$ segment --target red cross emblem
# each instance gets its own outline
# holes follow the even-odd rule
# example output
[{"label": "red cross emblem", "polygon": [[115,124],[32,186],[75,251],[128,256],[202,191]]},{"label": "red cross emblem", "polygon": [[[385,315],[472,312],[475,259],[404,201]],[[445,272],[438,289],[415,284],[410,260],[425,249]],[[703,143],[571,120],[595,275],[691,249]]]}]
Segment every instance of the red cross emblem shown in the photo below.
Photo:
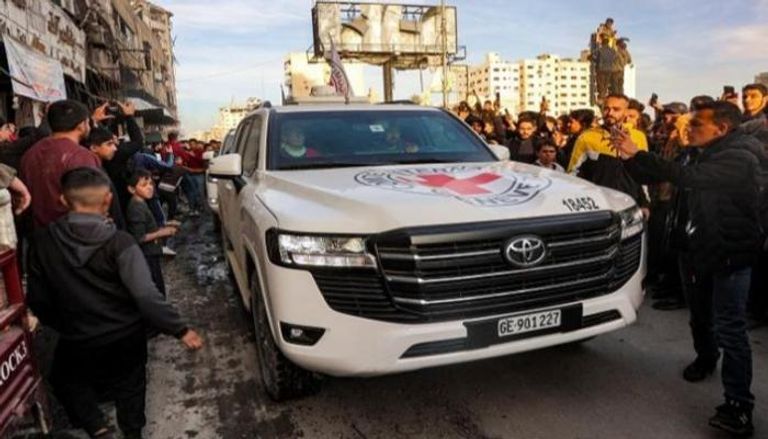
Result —
[{"label": "red cross emblem", "polygon": [[446,174],[434,174],[420,175],[418,179],[422,180],[416,182],[422,185],[429,187],[446,189],[459,195],[479,195],[491,193],[492,192],[482,187],[484,185],[500,179],[501,176],[491,173],[486,172],[466,179],[456,178]]}]

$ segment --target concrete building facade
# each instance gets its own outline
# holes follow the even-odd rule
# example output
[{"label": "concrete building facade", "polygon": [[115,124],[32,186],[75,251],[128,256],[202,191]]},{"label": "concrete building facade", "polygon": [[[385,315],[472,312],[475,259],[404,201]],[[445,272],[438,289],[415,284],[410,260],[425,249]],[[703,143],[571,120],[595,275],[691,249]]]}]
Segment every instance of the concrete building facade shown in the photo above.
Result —
[{"label": "concrete building facade", "polygon": [[[304,52],[294,52],[287,55],[284,62],[284,83],[286,96],[290,96],[299,98],[309,96],[312,86],[329,84],[330,66],[325,60],[315,60]],[[367,92],[364,79],[364,64],[357,62],[343,62],[344,67],[353,92],[357,96],[365,96]]]},{"label": "concrete building facade", "polygon": [[155,71],[155,76],[163,81],[163,90],[166,94],[166,100],[168,108],[172,114],[176,117],[178,109],[176,94],[175,80],[176,76],[172,19],[173,13],[159,6],[144,0],[132,0],[132,5],[137,16],[149,27],[157,42],[164,58],[164,62],[159,65],[159,71]]},{"label": "concrete building facade", "polygon": [[229,105],[220,107],[215,124],[210,130],[199,137],[205,140],[223,140],[226,135],[230,130],[235,128],[246,115],[260,106],[262,102],[259,98],[247,98],[246,103],[233,103]]},{"label": "concrete building facade", "polygon": [[[548,100],[551,115],[565,114],[575,109],[590,108],[591,77],[589,60],[583,56],[579,59],[564,58],[550,54],[542,54],[535,58],[516,61],[504,61],[498,53],[488,53],[481,64],[469,67],[466,81],[459,83],[459,96],[467,97],[475,95],[481,100],[495,100],[498,93],[502,108],[507,108],[512,114],[524,111],[538,111],[543,98]],[[626,67],[625,74],[624,93],[631,98],[636,98],[636,68],[633,64]]]},{"label": "concrete building facade", "polygon": [[477,66],[469,67],[469,71],[467,81],[458,83],[459,87],[464,86],[468,89],[460,94],[465,96],[476,95],[482,100],[495,100],[498,92],[502,108],[506,108],[511,112],[518,112],[521,104],[521,64],[503,61],[498,53],[492,52],[486,55],[483,63]]}]

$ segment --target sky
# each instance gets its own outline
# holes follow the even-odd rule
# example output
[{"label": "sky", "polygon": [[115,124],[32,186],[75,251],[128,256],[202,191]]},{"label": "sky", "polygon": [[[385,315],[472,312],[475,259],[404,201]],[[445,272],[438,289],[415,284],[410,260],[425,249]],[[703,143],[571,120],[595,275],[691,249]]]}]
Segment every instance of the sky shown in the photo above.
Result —
[{"label": "sky", "polygon": [[[590,33],[607,17],[613,17],[620,34],[631,39],[629,45],[637,70],[637,93],[643,102],[655,91],[662,102],[687,101],[696,94],[720,95],[723,85],[741,86],[753,81],[755,75],[768,69],[768,0],[551,0],[529,1],[494,0],[448,0],[447,4],[457,7],[459,44],[466,46],[469,64],[479,63],[487,52],[499,52],[503,59],[513,61],[546,53],[575,58],[586,46]],[[183,130],[188,133],[211,128],[220,106],[254,97],[279,102],[285,54],[308,50],[312,43],[311,0],[154,0],[161,6],[173,12],[178,98]],[[408,98],[419,91],[418,72],[396,72],[394,93],[396,99]],[[380,69],[371,67],[365,70],[367,86],[382,90]],[[397,3],[438,4],[438,0],[417,0]]]}]

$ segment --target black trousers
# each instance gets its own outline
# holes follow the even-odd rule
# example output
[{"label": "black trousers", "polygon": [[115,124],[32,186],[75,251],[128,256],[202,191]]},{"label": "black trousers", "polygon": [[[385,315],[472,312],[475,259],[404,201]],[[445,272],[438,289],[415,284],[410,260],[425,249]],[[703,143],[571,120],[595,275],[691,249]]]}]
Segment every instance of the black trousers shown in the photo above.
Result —
[{"label": "black trousers", "polygon": [[146,333],[142,330],[104,346],[92,347],[64,340],[60,340],[55,350],[51,378],[54,393],[63,406],[71,423],[84,429],[90,435],[108,426],[107,422],[97,403],[104,400],[113,400],[116,407],[118,426],[124,433],[133,434],[140,432],[146,423],[145,410],[147,348]]},{"label": "black trousers", "polygon": [[154,255],[156,256],[145,255],[150,271],[152,279],[158,289],[165,297],[166,291],[162,270],[162,255]]},{"label": "black trousers", "polygon": [[698,272],[693,261],[693,255],[686,252],[680,252],[678,257],[681,282],[683,291],[690,310],[690,318],[689,322],[695,351],[698,357],[707,362],[716,362],[720,355],[714,328],[714,318],[712,284],[711,276]]},{"label": "black trousers", "polygon": [[178,207],[177,192],[167,192],[162,190],[158,190],[158,193],[160,200],[168,205],[168,211],[167,220],[172,220],[176,218]]},{"label": "black trousers", "polygon": [[748,311],[751,316],[758,319],[763,319],[768,318],[768,253],[761,252],[757,262],[753,268],[752,275],[752,283],[748,307]]}]

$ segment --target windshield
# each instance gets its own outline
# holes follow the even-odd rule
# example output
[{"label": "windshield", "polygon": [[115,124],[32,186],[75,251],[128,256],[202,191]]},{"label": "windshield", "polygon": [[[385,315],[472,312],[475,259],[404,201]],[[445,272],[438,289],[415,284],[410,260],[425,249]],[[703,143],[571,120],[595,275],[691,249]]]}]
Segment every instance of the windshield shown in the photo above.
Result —
[{"label": "windshield", "polygon": [[457,120],[442,112],[436,111],[399,111],[393,110],[367,111],[326,111],[274,114],[270,117],[268,167],[272,170],[312,169],[351,166],[373,166],[399,164],[473,162],[485,162],[497,160],[481,140]]}]

